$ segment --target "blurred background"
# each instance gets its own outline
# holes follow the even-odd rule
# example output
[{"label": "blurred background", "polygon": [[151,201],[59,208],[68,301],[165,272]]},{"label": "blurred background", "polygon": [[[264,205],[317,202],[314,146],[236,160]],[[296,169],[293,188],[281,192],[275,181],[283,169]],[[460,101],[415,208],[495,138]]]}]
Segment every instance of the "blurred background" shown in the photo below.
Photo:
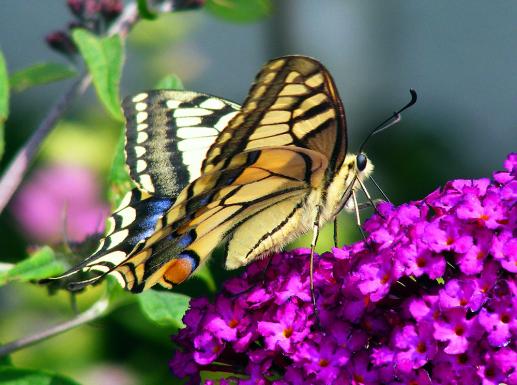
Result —
[{"label": "blurred background", "polygon": [[[451,179],[489,177],[492,171],[500,169],[507,153],[517,150],[517,78],[515,67],[517,60],[517,3],[510,1],[488,2],[479,0],[433,1],[418,0],[408,1],[283,0],[274,2],[270,16],[254,23],[232,23],[215,18],[202,10],[161,16],[158,21],[142,21],[129,35],[122,85],[122,97],[150,88],[163,76],[175,72],[187,88],[217,95],[241,103],[257,71],[268,59],[286,54],[312,55],[326,65],[336,82],[346,109],[350,149],[355,151],[370,130],[409,100],[409,88],[416,88],[419,96],[418,103],[403,115],[402,122],[370,140],[367,152],[376,167],[375,177],[392,201],[397,204],[421,198]],[[13,262],[24,258],[28,249],[37,244],[62,242],[64,230],[72,241],[83,241],[87,235],[102,229],[104,218],[110,209],[105,200],[106,176],[110,167],[120,127],[111,120],[91,90],[79,99],[45,143],[24,184],[0,219],[0,261]],[[23,367],[45,368],[67,374],[84,383],[153,384],[168,378],[167,363],[172,351],[168,338],[172,330],[152,325],[131,305],[119,309],[104,319],[13,355],[14,364]],[[0,45],[11,72],[42,61],[67,62],[64,57],[48,48],[43,39],[49,32],[64,27],[71,16],[64,1],[4,0],[0,18]],[[0,342],[8,342],[72,315],[66,295],[48,297],[44,288],[12,284],[0,289]],[[70,81],[65,81],[12,94],[10,116],[6,126],[6,152],[1,165],[2,169],[25,141]],[[349,214],[341,219],[340,235],[342,241],[351,242],[359,236]],[[330,227],[318,246],[322,252],[331,246]],[[85,295],[85,303],[97,295],[94,290]],[[296,244],[308,246],[310,241],[306,238]],[[63,209],[64,201],[67,207],[64,221]]]}]

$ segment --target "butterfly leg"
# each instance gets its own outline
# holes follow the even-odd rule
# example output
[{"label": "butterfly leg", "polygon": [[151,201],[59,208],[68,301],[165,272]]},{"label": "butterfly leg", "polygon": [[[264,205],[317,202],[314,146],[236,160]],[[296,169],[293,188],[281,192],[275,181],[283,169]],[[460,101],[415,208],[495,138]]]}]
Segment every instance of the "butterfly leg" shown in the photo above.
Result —
[{"label": "butterfly leg", "polygon": [[[367,190],[366,187],[359,177],[358,179],[357,179],[360,185],[362,190],[371,206],[373,207],[375,211],[378,215],[382,216],[382,215],[378,210],[371,196]],[[354,203],[356,207],[358,207],[357,204],[355,197],[354,199]]]},{"label": "butterfly leg", "polygon": [[[356,223],[359,229],[364,240],[366,240],[366,236],[361,226],[361,220],[359,210],[359,206],[358,204],[355,190],[352,190],[352,197],[354,205],[356,218]],[[374,202],[370,203],[373,204],[373,203]]]},{"label": "butterfly leg", "polygon": [[[358,205],[358,209],[359,211],[363,210],[367,208],[374,207],[372,208],[376,207],[371,205],[373,204],[369,202],[365,202],[363,203],[359,203]],[[384,202],[384,200],[380,199],[374,199],[373,202],[375,205],[381,202]]]},{"label": "butterfly leg", "polygon": [[333,235],[334,245],[337,249],[338,245],[338,216],[336,216],[334,220],[334,231]]},{"label": "butterfly leg", "polygon": [[390,199],[388,197],[385,193],[381,188],[379,185],[372,176],[370,176],[370,180],[372,181],[383,197],[385,201],[391,203]]},{"label": "butterfly leg", "polygon": [[314,259],[315,249],[319,235],[320,226],[319,223],[320,209],[318,212],[313,228],[313,238],[311,243],[310,266],[310,288],[312,303],[317,325],[320,325],[319,315],[316,302],[316,298],[314,286]]}]

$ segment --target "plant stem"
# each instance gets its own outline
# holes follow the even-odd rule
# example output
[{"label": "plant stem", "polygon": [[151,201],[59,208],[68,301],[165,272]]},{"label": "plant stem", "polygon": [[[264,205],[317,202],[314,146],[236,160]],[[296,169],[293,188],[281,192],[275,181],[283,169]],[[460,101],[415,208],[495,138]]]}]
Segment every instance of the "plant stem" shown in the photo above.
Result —
[{"label": "plant stem", "polygon": [[[32,161],[37,153],[43,141],[53,129],[62,116],[71,105],[77,97],[85,92],[91,83],[91,76],[85,72],[69,87],[51,108],[49,112],[23,147],[16,154],[4,173],[0,181],[0,213],[2,212],[21,182],[23,177]],[[122,38],[126,37],[130,30],[139,19],[137,7],[135,2],[130,2],[124,9],[122,13],[114,24],[108,30],[107,35],[119,34]],[[168,3],[161,6],[160,12],[172,11],[171,7]]]},{"label": "plant stem", "polygon": [[1,357],[44,340],[72,329],[76,327],[89,322],[99,317],[105,313],[108,308],[109,301],[108,298],[103,298],[94,304],[91,308],[72,319],[56,325],[42,331],[29,336],[23,337],[19,339],[1,346],[0,347],[0,357]]}]

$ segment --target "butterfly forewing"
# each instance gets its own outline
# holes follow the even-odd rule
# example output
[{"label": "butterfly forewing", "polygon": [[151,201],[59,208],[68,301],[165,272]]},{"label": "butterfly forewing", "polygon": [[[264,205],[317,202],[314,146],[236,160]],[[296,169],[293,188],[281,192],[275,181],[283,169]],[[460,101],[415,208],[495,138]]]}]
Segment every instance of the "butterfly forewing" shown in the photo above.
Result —
[{"label": "butterfly forewing", "polygon": [[200,175],[201,164],[209,147],[239,109],[239,105],[229,101],[209,95],[190,91],[156,90],[141,93],[125,99],[123,106],[126,122],[126,161],[129,167],[131,177],[140,188],[152,194],[171,197],[176,195],[191,181]]},{"label": "butterfly forewing", "polygon": [[[170,235],[154,240],[149,239],[141,249],[115,270],[125,273],[125,283],[131,291],[140,291],[159,282],[166,286],[177,284],[189,276],[210,254],[213,250],[227,235],[239,231],[239,227],[253,225],[255,234],[248,240],[242,240],[242,244],[230,243],[227,255],[236,255],[237,251],[251,247],[261,238],[278,248],[281,244],[278,238],[285,226],[290,226],[297,234],[305,229],[305,223],[302,219],[302,215],[295,215],[295,211],[303,206],[310,193],[311,187],[320,185],[327,165],[326,159],[317,152],[294,147],[287,148],[281,147],[245,152],[235,156],[234,166],[202,176],[186,188],[166,217],[169,228],[165,233]],[[248,253],[249,260],[243,259],[240,263],[233,261],[226,265],[232,269],[248,262],[257,255]],[[196,195],[189,196],[189,191],[198,191]],[[186,261],[187,266],[177,260]],[[287,217],[279,219],[285,213]]]},{"label": "butterfly forewing", "polygon": [[219,168],[224,168],[234,155],[242,151],[269,146],[284,146],[291,145],[317,151],[329,160],[329,172],[333,174],[343,161],[346,151],[346,126],[343,107],[330,74],[318,61],[307,57],[297,56],[289,56],[273,60],[266,64],[258,75],[241,110],[230,122],[210,148],[203,163],[202,170],[207,171]]}]

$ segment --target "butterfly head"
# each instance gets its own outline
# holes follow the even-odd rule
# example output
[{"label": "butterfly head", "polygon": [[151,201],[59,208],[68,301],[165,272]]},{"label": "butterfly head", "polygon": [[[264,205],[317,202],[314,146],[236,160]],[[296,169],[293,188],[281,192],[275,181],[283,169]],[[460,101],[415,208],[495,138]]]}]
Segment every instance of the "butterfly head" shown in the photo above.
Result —
[{"label": "butterfly head", "polygon": [[331,181],[328,187],[327,194],[327,201],[323,213],[324,217],[329,220],[335,217],[351,197],[353,191],[361,190],[361,184],[373,171],[374,167],[372,163],[363,152],[356,154],[347,154],[343,162],[339,171]]},{"label": "butterfly head", "polygon": [[358,172],[362,172],[367,168],[368,164],[368,160],[365,154],[364,153],[360,153],[356,156],[355,165],[356,163],[356,168]]},{"label": "butterfly head", "polygon": [[359,179],[362,181],[366,179],[373,171],[374,167],[372,163],[368,158],[365,153],[362,152],[358,154],[348,154],[345,159],[342,166],[339,174],[341,174],[343,178],[343,182],[347,188],[347,189],[351,188],[355,189],[359,188]]}]

